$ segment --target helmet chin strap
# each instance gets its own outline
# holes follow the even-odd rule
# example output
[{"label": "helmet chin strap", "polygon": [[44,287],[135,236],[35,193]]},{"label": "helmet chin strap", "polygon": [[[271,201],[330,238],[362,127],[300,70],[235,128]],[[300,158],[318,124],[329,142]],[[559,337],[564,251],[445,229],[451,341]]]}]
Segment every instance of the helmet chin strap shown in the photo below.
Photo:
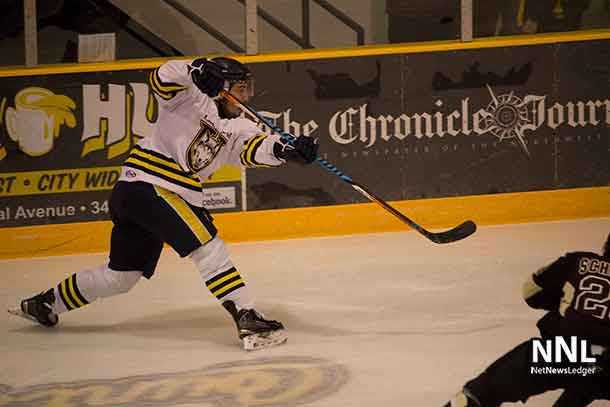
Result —
[{"label": "helmet chin strap", "polygon": [[237,106],[235,113],[230,112],[228,106],[231,102],[225,98],[221,96],[217,97],[215,100],[219,113],[219,116],[223,119],[230,119],[239,117],[241,115],[241,111]]},{"label": "helmet chin strap", "polygon": [[[222,91],[215,99],[221,118],[230,119],[240,117],[243,109],[236,103],[232,100],[222,95]],[[236,100],[240,101],[235,95],[231,93],[231,89],[236,85],[244,81],[231,81],[225,80],[224,92],[232,96]],[[230,107],[234,107],[235,112],[229,111]]]}]

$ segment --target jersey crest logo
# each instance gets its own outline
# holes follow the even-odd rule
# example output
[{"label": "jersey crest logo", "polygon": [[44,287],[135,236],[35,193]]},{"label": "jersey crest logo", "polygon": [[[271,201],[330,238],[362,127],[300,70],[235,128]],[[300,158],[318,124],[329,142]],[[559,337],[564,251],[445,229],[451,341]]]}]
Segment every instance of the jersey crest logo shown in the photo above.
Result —
[{"label": "jersey crest logo", "polygon": [[194,139],[189,146],[186,153],[187,157],[187,165],[192,172],[199,172],[210,164],[215,158],[222,147],[226,144],[227,140],[224,135],[217,131],[212,124],[204,120],[200,120],[200,129]]}]

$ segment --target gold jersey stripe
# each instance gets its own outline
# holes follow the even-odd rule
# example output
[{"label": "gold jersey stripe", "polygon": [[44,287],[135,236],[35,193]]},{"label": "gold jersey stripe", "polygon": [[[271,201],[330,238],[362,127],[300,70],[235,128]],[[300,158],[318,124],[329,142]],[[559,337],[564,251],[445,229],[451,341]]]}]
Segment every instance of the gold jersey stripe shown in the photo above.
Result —
[{"label": "gold jersey stripe", "polygon": [[254,140],[250,143],[249,144],[246,150],[246,161],[250,163],[252,165],[256,165],[254,154],[257,146],[264,140],[265,136],[263,135],[259,135],[258,137],[254,138]]},{"label": "gold jersey stripe", "polygon": [[252,144],[256,139],[256,138],[260,136],[256,136],[248,140],[244,147],[244,150],[241,152],[240,157],[241,161],[245,166],[249,166],[250,164],[247,160],[247,154]]},{"label": "gold jersey stripe", "polygon": [[184,200],[174,193],[165,189],[155,185],[154,187],[158,195],[164,199],[182,219],[201,243],[204,244],[211,240],[212,236],[201,221]]},{"label": "gold jersey stripe", "polygon": [[178,164],[173,161],[167,160],[162,158],[145,152],[137,149],[133,149],[130,154],[132,156],[138,156],[146,159],[150,161],[154,161],[155,162],[177,170],[183,172],[185,177],[194,178],[192,179],[198,180],[199,178],[194,174],[189,174],[184,171]]},{"label": "gold jersey stripe", "polygon": [[158,68],[149,74],[149,81],[153,91],[166,100],[173,98],[177,92],[187,89],[187,87],[185,86],[173,84],[169,85],[166,85],[162,83],[158,75]]},{"label": "gold jersey stripe", "polygon": [[240,284],[244,282],[243,281],[241,278],[223,287],[216,291],[213,291],[212,294],[217,297],[226,291],[227,291],[235,286]]},{"label": "gold jersey stripe", "polygon": [[169,171],[158,167],[143,161],[137,159],[137,157],[131,156],[124,162],[127,163],[132,163],[143,167],[163,175],[166,177],[200,188],[202,187],[201,183],[187,176],[182,176]]},{"label": "gold jersey stripe", "polygon": [[259,141],[262,141],[266,136],[262,135],[258,135],[249,140],[245,148],[246,160],[246,161],[250,163],[254,163],[252,154],[255,148],[259,143]]},{"label": "gold jersey stripe", "polygon": [[209,290],[211,290],[228,280],[234,277],[239,276],[239,272],[237,271],[235,271],[222,278],[207,286]]},{"label": "gold jersey stripe", "polygon": [[164,92],[160,89],[158,87],[156,83],[154,72],[151,72],[149,76],[149,84],[154,93],[155,93],[162,98],[166,100],[170,100],[173,96]]},{"label": "gold jersey stripe", "polygon": [[242,165],[247,166],[248,166],[248,165],[245,160],[245,151],[242,151],[240,155],[240,160],[242,164]]},{"label": "gold jersey stripe", "polygon": [[254,137],[249,140],[244,148],[244,151],[240,154],[240,158],[243,164],[249,167],[271,167],[273,166],[262,164],[256,163],[254,159],[255,150],[264,140],[268,136],[264,135],[259,135]]},{"label": "gold jersey stripe", "polygon": [[159,68],[158,68],[154,70],[154,77],[156,84],[158,88],[167,93],[172,92],[184,90],[188,88],[187,86],[182,85],[174,83],[164,83],[161,79],[159,75]]}]

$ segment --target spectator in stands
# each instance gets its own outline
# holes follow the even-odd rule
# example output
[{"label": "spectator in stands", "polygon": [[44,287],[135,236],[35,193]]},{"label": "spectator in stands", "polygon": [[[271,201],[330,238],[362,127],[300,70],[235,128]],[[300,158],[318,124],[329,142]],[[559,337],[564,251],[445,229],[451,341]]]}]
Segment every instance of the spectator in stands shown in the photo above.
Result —
[{"label": "spectator in stands", "polygon": [[582,19],[583,13],[590,7],[591,0],[518,0],[517,17],[517,25],[522,31],[527,33],[542,32],[552,32],[571,31],[580,29],[582,25]]}]

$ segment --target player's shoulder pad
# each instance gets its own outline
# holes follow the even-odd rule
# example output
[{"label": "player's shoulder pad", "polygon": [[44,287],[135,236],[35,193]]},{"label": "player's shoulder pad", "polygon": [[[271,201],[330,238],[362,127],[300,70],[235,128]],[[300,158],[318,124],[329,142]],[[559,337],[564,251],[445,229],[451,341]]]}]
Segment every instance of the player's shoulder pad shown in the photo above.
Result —
[{"label": "player's shoulder pad", "polygon": [[169,100],[176,96],[180,92],[188,88],[186,85],[181,83],[183,81],[179,72],[185,61],[169,61],[154,69],[149,75],[149,84],[153,92],[163,100]]}]

